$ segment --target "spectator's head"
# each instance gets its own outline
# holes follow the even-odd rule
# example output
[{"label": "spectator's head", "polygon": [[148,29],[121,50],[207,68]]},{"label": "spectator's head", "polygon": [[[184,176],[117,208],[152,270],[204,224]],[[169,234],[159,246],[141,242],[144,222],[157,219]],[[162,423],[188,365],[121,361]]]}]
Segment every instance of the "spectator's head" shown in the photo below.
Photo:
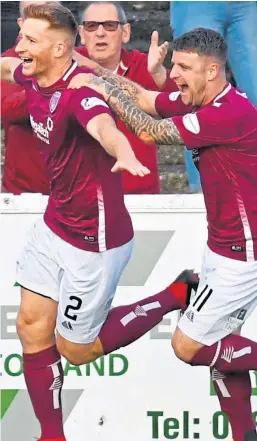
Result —
[{"label": "spectator's head", "polygon": [[[20,1],[19,3],[19,7],[20,15],[18,19],[17,20],[18,26],[21,28],[24,16],[24,9],[28,6],[32,4],[32,3],[36,5],[41,4],[47,3],[47,1],[35,1],[31,0],[33,1]],[[54,3],[61,3],[59,2],[51,2]]]},{"label": "spectator's head", "polygon": [[77,23],[71,11],[60,4],[55,2],[47,2],[47,3],[36,5],[32,3],[23,10],[24,18],[20,35],[20,39],[16,47],[16,51],[23,60],[23,73],[29,76],[33,76],[38,79],[49,76],[49,72],[54,72],[67,68],[72,58],[72,53],[77,33]]},{"label": "spectator's head", "polygon": [[90,58],[107,68],[114,70],[120,62],[121,50],[123,44],[128,42],[130,38],[131,28],[127,21],[125,11],[118,2],[91,2],[81,14],[79,30],[82,44],[86,46]]},{"label": "spectator's head", "polygon": [[172,64],[171,77],[177,84],[179,88],[183,102],[188,105],[202,105],[211,100],[216,96],[212,97],[213,93],[220,88],[224,87],[224,83],[226,79],[225,72],[225,68],[227,57],[227,45],[223,37],[217,32],[211,29],[197,28],[182,35],[178,38],[174,40],[173,45]]}]

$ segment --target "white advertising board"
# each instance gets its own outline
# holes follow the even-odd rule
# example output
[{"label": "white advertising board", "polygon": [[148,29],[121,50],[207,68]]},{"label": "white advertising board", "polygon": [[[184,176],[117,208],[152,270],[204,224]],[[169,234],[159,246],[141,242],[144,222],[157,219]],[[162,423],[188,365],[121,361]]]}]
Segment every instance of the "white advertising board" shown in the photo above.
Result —
[{"label": "white advertising board", "polygon": [[[178,360],[171,349],[170,338],[179,316],[175,312],[167,315],[161,323],[135,343],[86,366],[75,367],[63,360],[65,379],[63,392],[65,431],[68,441],[142,441],[175,439],[179,441],[199,439],[203,441],[231,440],[231,433],[226,417],[220,412],[217,397],[213,394],[208,369],[204,367],[193,368]],[[132,217],[136,236],[135,247],[132,258],[120,282],[113,306],[134,302],[139,299],[159,292],[166,286],[185,268],[200,269],[202,255],[206,240],[206,219],[202,195],[168,196],[130,196],[125,199]],[[1,247],[0,260],[1,290],[0,294],[1,316],[1,369],[0,384],[2,391],[2,441],[31,441],[40,436],[38,424],[33,414],[22,374],[21,347],[15,331],[15,320],[20,299],[20,290],[15,284],[16,261],[26,237],[26,232],[37,218],[41,217],[48,199],[40,195],[23,195],[19,197],[0,195],[0,239]],[[256,312],[244,326],[243,334],[256,340]],[[252,374],[252,404],[257,422],[257,372]]]}]

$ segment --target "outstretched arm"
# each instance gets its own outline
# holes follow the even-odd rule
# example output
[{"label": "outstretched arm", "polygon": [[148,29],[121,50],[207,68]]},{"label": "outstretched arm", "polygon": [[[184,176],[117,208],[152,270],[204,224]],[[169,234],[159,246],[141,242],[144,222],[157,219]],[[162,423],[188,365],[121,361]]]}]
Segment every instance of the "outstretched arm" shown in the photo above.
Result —
[{"label": "outstretched arm", "polygon": [[127,139],[117,128],[114,121],[110,115],[106,114],[100,114],[90,120],[87,125],[87,132],[98,141],[107,152],[110,155],[117,159],[117,161],[112,169],[112,172],[117,172],[125,170],[133,175],[142,177],[150,173],[149,169],[142,165],[137,159]]},{"label": "outstretched arm", "polygon": [[21,64],[21,60],[17,58],[13,57],[4,57],[2,58],[1,59],[1,79],[7,81],[11,83],[15,83],[14,76],[14,72],[17,67]]},{"label": "outstretched arm", "polygon": [[[140,109],[119,89],[113,85],[92,74],[78,74],[81,76],[88,86],[102,95],[116,114],[141,140],[147,144],[180,144],[184,144],[179,132],[172,120],[173,119],[168,119],[156,120]],[[154,103],[159,92],[153,92],[155,95]],[[71,81],[68,87],[70,88],[74,88]],[[82,86],[78,86],[79,89]]]},{"label": "outstretched arm", "polygon": [[[114,74],[107,69],[105,69],[99,65],[95,62],[84,56],[74,51],[73,54],[74,59],[76,59],[80,66],[85,66],[89,68],[94,72],[96,76],[101,78],[109,82],[109,83],[122,90],[125,95],[130,99],[139,107],[147,113],[154,115],[157,115],[154,103],[155,103],[156,96],[159,92],[148,91],[141,86],[121,76]],[[85,74],[78,74],[71,79],[70,87],[75,88],[79,88],[83,86],[91,86],[83,78]]]}]

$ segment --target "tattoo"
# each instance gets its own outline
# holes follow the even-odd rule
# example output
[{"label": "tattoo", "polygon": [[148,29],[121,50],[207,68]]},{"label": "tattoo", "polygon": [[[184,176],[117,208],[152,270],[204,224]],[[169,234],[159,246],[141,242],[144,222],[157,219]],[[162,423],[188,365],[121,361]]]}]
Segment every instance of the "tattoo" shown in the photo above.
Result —
[{"label": "tattoo", "polygon": [[[121,120],[142,140],[147,143],[153,143],[171,145],[182,144],[183,146],[184,143],[177,128],[171,119],[156,120],[137,107],[122,91],[108,82],[100,80],[106,96],[108,97],[107,102]],[[99,81],[99,78],[95,77],[96,78],[95,82]]]},{"label": "tattoo", "polygon": [[100,66],[98,66],[95,70],[94,68],[94,73],[99,77],[100,77],[104,80],[123,91],[124,94],[131,100],[136,103],[138,99],[138,95],[142,89],[141,86],[138,85],[128,80],[121,76],[114,74],[107,69],[105,69]]}]

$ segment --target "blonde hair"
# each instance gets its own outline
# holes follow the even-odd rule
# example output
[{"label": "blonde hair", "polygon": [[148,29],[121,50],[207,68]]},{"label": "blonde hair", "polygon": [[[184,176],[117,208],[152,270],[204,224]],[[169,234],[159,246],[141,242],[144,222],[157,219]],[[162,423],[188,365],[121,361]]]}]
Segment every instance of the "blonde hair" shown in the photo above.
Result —
[{"label": "blonde hair", "polygon": [[55,2],[48,2],[44,4],[33,4],[29,5],[24,9],[23,14],[25,20],[29,18],[33,18],[46,21],[49,23],[50,29],[65,30],[71,34],[75,41],[77,33],[78,25],[74,16],[70,10],[59,3]]}]

